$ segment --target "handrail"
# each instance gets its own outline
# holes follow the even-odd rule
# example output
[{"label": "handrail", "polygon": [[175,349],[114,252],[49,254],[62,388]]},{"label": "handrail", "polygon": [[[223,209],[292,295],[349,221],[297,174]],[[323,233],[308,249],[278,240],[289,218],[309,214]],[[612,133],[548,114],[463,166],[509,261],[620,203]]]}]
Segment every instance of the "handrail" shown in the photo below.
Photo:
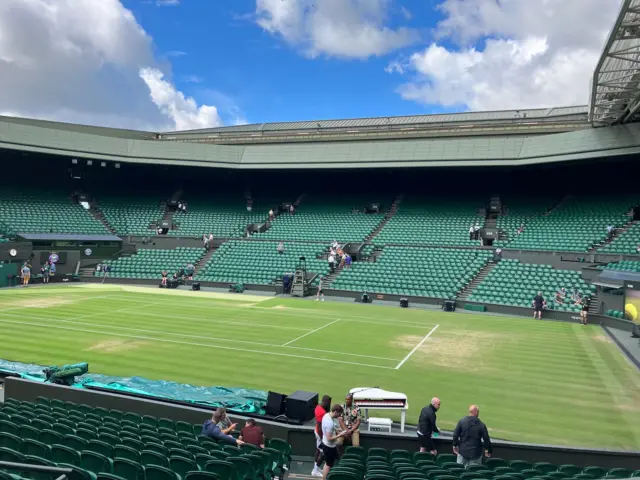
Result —
[{"label": "handrail", "polygon": [[52,466],[36,465],[29,464],[10,462],[4,461],[0,461],[0,469],[16,470],[21,471],[33,472],[54,473],[61,474],[54,480],[64,480],[68,479],[69,474],[73,473],[73,469],[69,468],[51,467]]}]

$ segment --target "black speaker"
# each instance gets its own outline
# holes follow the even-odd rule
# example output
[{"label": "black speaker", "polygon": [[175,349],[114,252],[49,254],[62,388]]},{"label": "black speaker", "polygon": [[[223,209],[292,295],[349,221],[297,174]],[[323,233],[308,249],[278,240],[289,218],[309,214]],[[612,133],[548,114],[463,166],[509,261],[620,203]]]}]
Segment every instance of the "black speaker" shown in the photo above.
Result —
[{"label": "black speaker", "polygon": [[448,312],[452,312],[455,311],[456,307],[456,301],[454,300],[445,300],[443,304],[443,310]]},{"label": "black speaker", "polygon": [[192,285],[192,291],[200,291],[200,283],[198,282],[194,282]]},{"label": "black speaker", "polygon": [[176,280],[170,279],[172,280],[168,280],[166,288],[173,289],[177,288],[179,284],[178,280]]},{"label": "black speaker", "polygon": [[269,391],[268,396],[267,403],[265,409],[266,414],[270,416],[277,416],[281,415],[285,413],[285,404],[287,397],[287,395]]},{"label": "black speaker", "polygon": [[403,297],[403,298],[400,299],[400,307],[404,308],[408,308],[409,304],[409,303],[408,299]]},{"label": "black speaker", "polygon": [[318,403],[318,393],[302,391],[297,391],[287,397],[285,404],[285,413],[288,418],[302,422],[306,422],[314,418],[314,410]]}]

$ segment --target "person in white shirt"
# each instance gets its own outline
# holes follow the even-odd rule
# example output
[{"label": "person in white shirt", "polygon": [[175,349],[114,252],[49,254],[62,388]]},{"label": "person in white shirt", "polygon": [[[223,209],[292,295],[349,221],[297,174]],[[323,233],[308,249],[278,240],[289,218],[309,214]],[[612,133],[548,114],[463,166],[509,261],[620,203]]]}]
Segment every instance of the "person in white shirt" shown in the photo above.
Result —
[{"label": "person in white shirt", "polygon": [[335,258],[331,253],[328,258],[329,268],[330,266],[330,272],[333,273],[335,269]]},{"label": "person in white shirt", "polygon": [[273,209],[270,209],[268,215],[269,215],[269,219],[272,220],[274,219],[274,214]]},{"label": "person in white shirt", "polygon": [[322,440],[321,447],[324,453],[325,459],[325,464],[322,472],[323,476],[323,480],[326,480],[328,473],[338,459],[338,451],[337,446],[338,440],[342,438],[346,435],[346,431],[337,434],[339,427],[339,423],[338,419],[343,415],[344,410],[341,404],[334,404],[330,412],[324,415],[321,426],[322,430]]},{"label": "person in white shirt", "polygon": [[469,240],[473,240],[474,234],[474,226],[472,225],[469,229]]},{"label": "person in white shirt", "polygon": [[284,254],[284,244],[282,241],[278,244],[277,248],[277,252],[280,254]]}]

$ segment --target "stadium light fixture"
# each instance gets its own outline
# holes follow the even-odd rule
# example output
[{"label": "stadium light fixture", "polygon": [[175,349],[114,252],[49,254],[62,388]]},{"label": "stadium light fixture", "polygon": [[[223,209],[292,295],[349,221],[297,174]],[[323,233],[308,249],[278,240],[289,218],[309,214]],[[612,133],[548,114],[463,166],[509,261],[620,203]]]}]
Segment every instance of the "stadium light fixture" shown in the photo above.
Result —
[{"label": "stadium light fixture", "polygon": [[91,166],[93,165],[93,161],[91,160],[87,160],[87,166]]},{"label": "stadium light fixture", "polygon": [[72,162],[73,165],[77,165],[78,164],[78,160],[75,158],[73,158],[71,162]]},{"label": "stadium light fixture", "polygon": [[101,161],[100,166],[104,168],[105,166],[106,168],[106,162],[102,162]]},{"label": "stadium light fixture", "polygon": [[116,169],[120,169],[120,163],[115,163],[115,167]]}]

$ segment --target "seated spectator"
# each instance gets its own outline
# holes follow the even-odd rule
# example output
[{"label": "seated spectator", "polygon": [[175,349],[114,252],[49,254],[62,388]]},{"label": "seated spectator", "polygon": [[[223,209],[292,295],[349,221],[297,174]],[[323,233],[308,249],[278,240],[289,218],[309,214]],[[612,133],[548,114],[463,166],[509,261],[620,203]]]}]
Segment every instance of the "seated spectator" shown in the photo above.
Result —
[{"label": "seated spectator", "polygon": [[556,294],[555,299],[555,303],[562,304],[563,304],[566,297],[566,289],[563,287],[557,291]]},{"label": "seated spectator", "polygon": [[260,448],[264,448],[265,442],[265,438],[264,433],[262,427],[258,426],[253,418],[246,419],[245,427],[241,430],[240,434],[239,439],[245,443],[253,445]]},{"label": "seated spectator", "polygon": [[606,228],[608,236],[611,237],[613,236],[615,232],[615,228],[611,225],[608,225]]},{"label": "seated spectator", "polygon": [[231,436],[225,433],[220,429],[218,425],[221,419],[220,409],[213,414],[211,419],[204,422],[202,430],[200,435],[209,437],[219,441],[225,441],[232,444],[238,446],[240,446],[245,443],[241,440],[237,440]]},{"label": "seated spectator", "polygon": [[235,430],[237,424],[235,423],[232,424],[231,421],[227,415],[225,408],[220,408],[215,412],[219,414],[219,419],[217,425],[222,431],[224,434],[228,434]]},{"label": "seated spectator", "polygon": [[518,228],[516,233],[518,234],[516,235],[519,235],[524,232],[525,228],[525,225],[523,224],[521,224],[519,228]]},{"label": "seated spectator", "polygon": [[281,241],[277,246],[277,250],[278,254],[284,254],[284,242]]}]

